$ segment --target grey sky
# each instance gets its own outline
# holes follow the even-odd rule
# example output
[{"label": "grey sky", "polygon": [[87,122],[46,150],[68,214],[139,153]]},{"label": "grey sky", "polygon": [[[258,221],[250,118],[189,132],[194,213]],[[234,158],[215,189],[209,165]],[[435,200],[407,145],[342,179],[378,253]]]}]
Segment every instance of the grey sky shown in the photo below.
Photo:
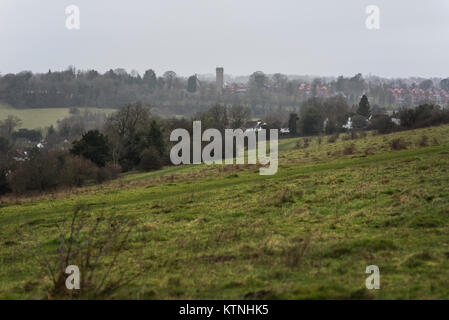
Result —
[{"label": "grey sky", "polygon": [[[40,72],[65,69],[70,64],[80,69],[95,69],[103,72],[111,68],[135,69],[141,73],[151,67],[159,74],[171,69],[184,76],[196,73],[213,73],[216,66],[223,66],[227,74],[242,75],[261,70],[267,73],[308,74],[327,76],[352,75],[358,72],[390,77],[408,76],[449,77],[449,0],[277,0],[163,0],[112,0],[0,0],[0,74],[25,70]],[[65,28],[65,7],[71,4],[79,5],[81,13],[81,30],[70,31]],[[380,30],[373,31],[365,29],[365,7],[371,4],[380,6]]]}]

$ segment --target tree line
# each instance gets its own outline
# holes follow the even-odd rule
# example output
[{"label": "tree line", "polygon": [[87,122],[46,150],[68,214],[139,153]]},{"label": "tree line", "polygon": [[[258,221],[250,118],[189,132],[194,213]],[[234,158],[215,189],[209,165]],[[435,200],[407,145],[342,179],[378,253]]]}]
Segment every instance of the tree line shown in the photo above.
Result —
[{"label": "tree line", "polygon": [[[20,119],[12,117],[0,121],[0,194],[11,192],[18,194],[78,187],[93,182],[100,183],[117,177],[120,173],[134,170],[147,171],[157,170],[166,165],[171,165],[169,157],[170,149],[176,142],[169,141],[170,134],[174,129],[183,128],[190,132],[192,138],[192,121],[201,120],[203,130],[214,128],[223,133],[226,128],[243,128],[246,122],[252,118],[251,109],[241,105],[229,106],[217,104],[204,111],[187,118],[163,118],[153,115],[150,107],[141,102],[126,105],[108,117],[88,112],[76,113],[60,122],[56,128],[52,126],[45,131],[20,129]],[[404,130],[449,123],[449,110],[443,109],[437,105],[424,104],[412,109],[402,109],[390,116],[377,110],[371,106],[368,97],[364,94],[358,104],[350,106],[342,95],[325,99],[313,98],[304,102],[299,113],[281,114],[271,115],[263,118],[266,129],[289,127],[291,135],[330,135],[349,130],[376,130],[380,133],[387,133],[397,130]],[[345,127],[349,118],[353,119],[351,127]],[[393,117],[399,119],[400,123],[392,121]]]},{"label": "tree line", "polygon": [[[225,105],[240,105],[250,108],[253,115],[260,117],[275,112],[298,112],[302,104],[310,98],[316,98],[342,95],[351,104],[355,104],[362,94],[367,93],[374,104],[384,107],[391,107],[395,101],[390,89],[394,87],[407,87],[406,82],[401,80],[390,80],[374,78],[364,79],[360,73],[352,77],[324,78],[312,78],[308,79],[291,77],[278,73],[271,75],[258,71],[249,76],[244,92],[228,90],[218,91],[214,81],[200,81],[195,74],[187,78],[178,76],[174,71],[168,71],[158,76],[154,70],[149,69],[142,75],[135,71],[129,72],[123,69],[110,70],[102,74],[95,70],[82,71],[71,67],[63,71],[49,71],[45,73],[33,73],[28,71],[0,76],[0,101],[17,108],[95,107],[102,108],[119,108],[137,101],[153,105],[153,113],[163,116],[191,116],[198,112],[204,112],[217,103]],[[417,87],[426,89],[437,86],[449,92],[449,78],[436,83],[429,79],[420,81]],[[307,83],[307,90],[299,90],[300,86]],[[322,86],[326,86],[326,93],[321,92]]]}]

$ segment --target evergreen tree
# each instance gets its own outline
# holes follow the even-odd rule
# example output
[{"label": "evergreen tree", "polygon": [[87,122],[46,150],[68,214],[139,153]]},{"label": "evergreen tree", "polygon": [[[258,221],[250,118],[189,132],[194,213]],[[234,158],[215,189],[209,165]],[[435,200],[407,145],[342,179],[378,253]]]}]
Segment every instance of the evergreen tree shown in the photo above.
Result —
[{"label": "evergreen tree", "polygon": [[302,133],[305,135],[315,135],[321,133],[323,126],[323,118],[319,111],[313,106],[306,106],[303,111],[302,114],[301,121]]},{"label": "evergreen tree", "polygon": [[146,71],[143,77],[144,84],[145,83],[146,83],[151,91],[152,91],[156,88],[157,84],[157,80],[156,73],[151,69],[150,69]]},{"label": "evergreen tree", "polygon": [[366,95],[363,95],[359,103],[359,108],[358,106],[357,112],[358,114],[365,117],[369,117],[371,113],[370,106],[368,99]]},{"label": "evergreen tree", "polygon": [[107,137],[102,134],[97,130],[92,130],[83,135],[81,140],[77,140],[73,142],[73,146],[70,152],[75,155],[79,155],[85,158],[90,160],[98,166],[100,167],[104,167],[107,161],[111,159],[110,149]]},{"label": "evergreen tree", "polygon": [[298,134],[297,133],[297,122],[299,119],[297,114],[295,113],[290,113],[289,118],[289,123],[288,121],[290,133],[294,135]]},{"label": "evergreen tree", "polygon": [[165,152],[165,148],[163,136],[161,129],[157,122],[153,120],[150,125],[150,127],[149,131],[147,135],[147,146],[150,147],[154,147],[158,152],[161,157]]},{"label": "evergreen tree", "polygon": [[188,79],[187,86],[187,91],[191,93],[193,93],[197,91],[197,78],[195,74],[194,76],[190,76]]}]

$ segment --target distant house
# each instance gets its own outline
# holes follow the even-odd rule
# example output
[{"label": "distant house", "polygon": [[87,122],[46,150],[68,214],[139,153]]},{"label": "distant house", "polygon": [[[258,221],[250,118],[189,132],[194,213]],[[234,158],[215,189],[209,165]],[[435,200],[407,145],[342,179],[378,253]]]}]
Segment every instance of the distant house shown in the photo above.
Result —
[{"label": "distant house", "polygon": [[29,160],[28,155],[29,154],[25,151],[17,150],[15,152],[15,156],[13,156],[13,160],[15,160],[17,162],[23,162]]},{"label": "distant house", "polygon": [[353,128],[353,125],[351,117],[348,117],[348,119],[346,123],[346,125],[345,123],[342,127],[345,129],[350,130]]},{"label": "distant house", "polygon": [[242,128],[244,132],[245,131],[258,131],[262,130],[265,125],[266,127],[266,123],[261,120],[256,120],[258,121],[249,121],[244,124]]},{"label": "distant house", "polygon": [[224,85],[224,89],[229,92],[242,93],[248,92],[247,91],[247,84],[243,83],[227,83]]},{"label": "distant house", "polygon": [[401,124],[401,120],[398,118],[393,118],[392,116],[391,121],[398,126],[402,125]]}]

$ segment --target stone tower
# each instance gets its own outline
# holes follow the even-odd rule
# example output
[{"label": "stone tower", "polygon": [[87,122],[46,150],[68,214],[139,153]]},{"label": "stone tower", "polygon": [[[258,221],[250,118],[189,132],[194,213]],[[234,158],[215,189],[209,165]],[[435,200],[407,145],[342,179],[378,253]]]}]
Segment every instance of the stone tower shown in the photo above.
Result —
[{"label": "stone tower", "polygon": [[216,83],[217,91],[221,93],[223,88],[224,88],[224,68],[222,67],[217,67],[216,70]]}]

